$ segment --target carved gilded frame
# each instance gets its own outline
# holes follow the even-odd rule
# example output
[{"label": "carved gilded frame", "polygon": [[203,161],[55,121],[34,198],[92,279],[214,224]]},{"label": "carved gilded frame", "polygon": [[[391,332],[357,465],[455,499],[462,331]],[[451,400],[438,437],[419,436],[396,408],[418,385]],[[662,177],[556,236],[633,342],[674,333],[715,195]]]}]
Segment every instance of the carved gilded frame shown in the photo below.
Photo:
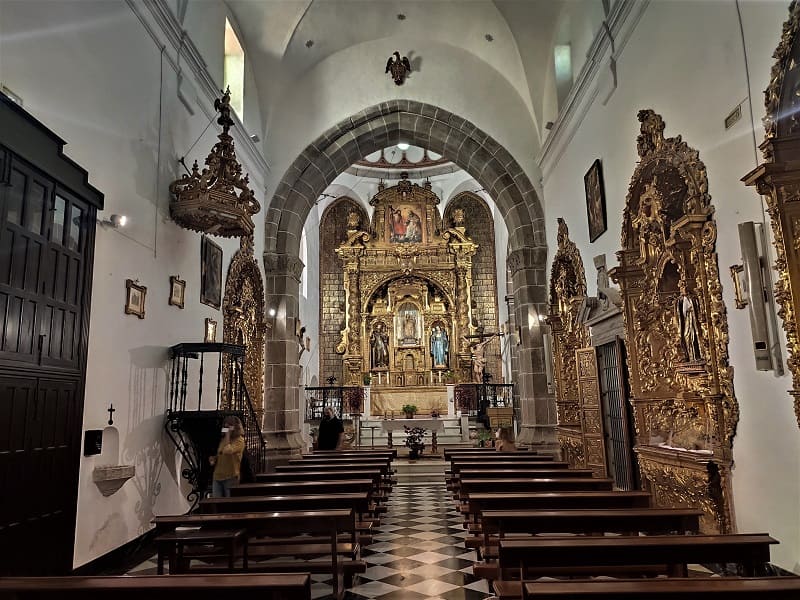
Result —
[{"label": "carved gilded frame", "polygon": [[789,18],[784,24],[779,44],[773,56],[776,60],[772,68],[769,87],[765,90],[766,115],[763,120],[766,136],[760,147],[765,161],[741,180],[747,185],[755,187],[758,193],[765,196],[772,229],[776,258],[775,267],[778,275],[775,287],[775,299],[779,306],[778,314],[783,321],[789,355],[787,363],[793,379],[792,388],[789,392],[793,399],[796,418],[800,426],[800,335],[798,335],[797,316],[800,312],[800,245],[797,241],[800,237],[800,136],[800,98],[797,93],[800,82],[800,5],[793,0],[789,9]]}]

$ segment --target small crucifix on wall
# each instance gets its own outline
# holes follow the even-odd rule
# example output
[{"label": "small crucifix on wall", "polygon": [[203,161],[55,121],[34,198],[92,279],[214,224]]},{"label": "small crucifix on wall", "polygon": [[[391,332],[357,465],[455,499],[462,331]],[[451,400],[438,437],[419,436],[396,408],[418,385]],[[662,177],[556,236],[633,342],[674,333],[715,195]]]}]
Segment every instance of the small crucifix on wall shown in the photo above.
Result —
[{"label": "small crucifix on wall", "polygon": [[109,415],[108,425],[113,425],[113,414],[116,410],[113,406],[113,402],[106,411],[110,414]]}]

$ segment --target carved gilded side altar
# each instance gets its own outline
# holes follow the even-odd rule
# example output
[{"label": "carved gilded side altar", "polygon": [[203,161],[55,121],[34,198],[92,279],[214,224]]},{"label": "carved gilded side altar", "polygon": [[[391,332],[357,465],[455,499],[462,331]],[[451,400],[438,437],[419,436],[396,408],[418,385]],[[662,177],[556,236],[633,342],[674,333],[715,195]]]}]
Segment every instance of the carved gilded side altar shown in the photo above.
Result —
[{"label": "carved gilded side altar", "polygon": [[371,223],[365,225],[355,210],[349,216],[346,241],[335,250],[343,266],[345,321],[336,350],[344,356],[346,385],[360,385],[367,375],[371,381],[372,414],[400,413],[403,403],[414,403],[422,414],[434,410],[447,412],[446,385],[452,377],[457,381],[471,381],[474,361],[485,361],[471,336],[478,332],[472,313],[472,260],[478,246],[468,237],[463,211],[455,210],[449,228],[443,223],[438,210],[439,198],[431,191],[429,182],[420,186],[403,177],[398,185],[388,188],[381,187],[370,203],[374,208]]},{"label": "carved gilded side altar", "polygon": [[715,250],[717,231],[708,189],[706,169],[697,152],[678,137],[664,138],[664,120],[651,110],[640,110],[641,131],[637,141],[639,160],[630,183],[623,216],[622,249],[617,254],[619,265],[609,274],[620,284],[624,305],[631,393],[636,431],[636,449],[643,486],[652,492],[657,506],[700,506],[704,511],[702,531],[728,533],[734,530],[731,484],[732,444],[738,420],[738,405],[733,391],[732,372],[728,357],[728,329]]},{"label": "carved gilded side altar", "polygon": [[558,422],[556,430],[563,457],[573,468],[591,468],[600,477],[606,477],[606,465],[601,412],[596,363],[593,348],[585,348],[589,342],[587,330],[579,320],[587,299],[587,288],[583,263],[577,247],[569,237],[568,225],[562,218],[558,218],[558,248],[552,264],[550,279],[550,304],[547,322],[551,329],[555,368],[556,398]]},{"label": "carved gilded side altar", "polygon": [[775,298],[779,305],[778,315],[782,318],[789,352],[788,365],[793,378],[792,388],[789,392],[794,400],[794,408],[798,425],[800,425],[800,337],[797,326],[797,316],[800,312],[800,210],[800,118],[798,114],[800,99],[797,92],[800,86],[800,5],[792,1],[789,18],[784,24],[780,42],[773,56],[777,60],[772,68],[769,87],[765,91],[766,115],[763,120],[766,133],[765,139],[760,146],[765,162],[742,178],[746,185],[755,186],[758,193],[766,197],[776,255],[775,268],[778,274],[775,290]]}]

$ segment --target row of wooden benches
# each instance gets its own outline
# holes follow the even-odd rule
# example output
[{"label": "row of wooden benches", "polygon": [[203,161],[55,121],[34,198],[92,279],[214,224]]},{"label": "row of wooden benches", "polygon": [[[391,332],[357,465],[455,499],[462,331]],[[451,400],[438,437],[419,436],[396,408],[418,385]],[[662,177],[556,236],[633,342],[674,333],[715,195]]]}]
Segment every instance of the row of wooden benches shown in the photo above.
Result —
[{"label": "row of wooden benches", "polygon": [[[165,561],[170,563],[170,576],[24,578],[0,579],[0,600],[46,598],[94,598],[113,594],[124,598],[137,596],[203,599],[218,598],[226,592],[255,592],[263,600],[302,600],[311,598],[309,573],[321,570],[331,573],[334,579],[334,593],[341,597],[353,574],[366,570],[366,564],[360,560],[360,547],[369,542],[393,483],[391,465],[396,453],[391,451],[317,454],[292,461],[273,473],[259,476],[258,483],[235,487],[232,498],[204,498],[194,514],[155,517],[159,572],[163,572]],[[308,560],[330,556],[330,561]]]},{"label": "row of wooden benches", "polygon": [[[775,597],[800,597],[800,578],[752,578],[762,573],[769,560],[770,545],[778,542],[766,534],[700,535],[701,509],[652,509],[649,493],[613,491],[611,480],[591,477],[589,473],[570,469],[549,457],[519,453],[515,455],[449,451],[448,483],[471,536],[465,539],[466,546],[476,549],[483,561],[475,564],[474,574],[489,580],[500,598],[590,597],[607,592],[606,597],[650,597],[651,592],[668,594],[656,597],[691,598],[701,590],[716,589],[733,597],[756,597],[766,589],[775,590]],[[737,563],[745,578],[687,578],[689,564]],[[527,581],[539,577],[586,577],[601,576],[666,576],[678,579],[645,579],[633,581]]]}]

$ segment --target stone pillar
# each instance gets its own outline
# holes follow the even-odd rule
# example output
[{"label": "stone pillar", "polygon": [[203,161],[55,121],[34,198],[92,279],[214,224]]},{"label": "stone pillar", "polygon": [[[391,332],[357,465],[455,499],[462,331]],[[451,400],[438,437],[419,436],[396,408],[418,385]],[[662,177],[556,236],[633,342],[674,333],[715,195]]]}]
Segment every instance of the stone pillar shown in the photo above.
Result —
[{"label": "stone pillar", "polygon": [[[279,461],[300,453],[303,447],[301,432],[304,417],[300,393],[300,372],[298,343],[295,334],[295,323],[299,316],[299,284],[304,265],[297,256],[264,252],[265,276],[265,306],[270,327],[267,331],[265,366],[265,397],[263,429],[267,445],[269,459]],[[269,311],[275,309],[275,316],[269,317]]]},{"label": "stone pillar", "polygon": [[547,252],[545,247],[533,248],[524,248],[511,252],[508,257],[508,265],[511,272],[514,301],[514,315],[520,337],[520,344],[518,348],[518,369],[514,382],[519,391],[521,407],[520,442],[528,444],[547,445],[557,448],[555,429],[557,422],[555,399],[552,393],[548,391],[543,336],[544,318],[547,314],[547,294],[545,269]]}]

